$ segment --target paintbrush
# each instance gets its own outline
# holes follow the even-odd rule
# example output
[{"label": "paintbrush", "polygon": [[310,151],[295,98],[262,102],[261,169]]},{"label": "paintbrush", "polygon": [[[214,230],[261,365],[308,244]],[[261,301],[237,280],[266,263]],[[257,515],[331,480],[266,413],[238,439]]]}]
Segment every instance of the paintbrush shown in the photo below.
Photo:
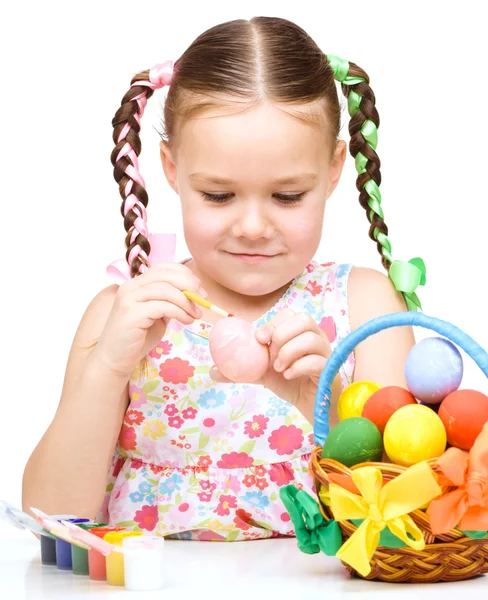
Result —
[{"label": "paintbrush", "polygon": [[213,304],[207,300],[200,296],[188,290],[184,290],[183,293],[187,298],[191,300],[197,304],[210,310],[221,316],[226,317],[233,317],[234,315]]}]

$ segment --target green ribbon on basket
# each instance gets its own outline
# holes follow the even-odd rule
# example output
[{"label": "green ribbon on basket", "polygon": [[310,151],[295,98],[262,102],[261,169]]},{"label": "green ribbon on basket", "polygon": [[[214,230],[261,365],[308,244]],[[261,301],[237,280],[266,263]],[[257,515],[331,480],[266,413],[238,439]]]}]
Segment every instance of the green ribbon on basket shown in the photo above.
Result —
[{"label": "green ribbon on basket", "polygon": [[472,539],[483,539],[488,538],[488,531],[470,531],[460,530],[463,534]]},{"label": "green ribbon on basket", "polygon": [[[393,548],[402,548],[407,546],[407,544],[397,536],[390,531],[389,528],[386,528],[380,532],[380,536],[378,546]],[[359,527],[365,519],[350,519],[351,523],[358,527]],[[411,534],[407,533],[407,535],[410,539],[414,539]]]},{"label": "green ribbon on basket", "polygon": [[280,497],[292,520],[295,530],[299,550],[308,554],[314,554],[321,551],[330,556],[335,556],[342,544],[342,535],[338,523],[334,520],[326,521],[320,511],[318,502],[307,493],[291,484],[280,488]]},{"label": "green ribbon on basket", "polygon": [[396,290],[403,293],[408,309],[414,311],[418,309],[422,309],[420,301],[416,293],[418,286],[426,284],[426,267],[424,261],[418,257],[407,262],[396,260],[392,262],[389,272],[389,276]]}]

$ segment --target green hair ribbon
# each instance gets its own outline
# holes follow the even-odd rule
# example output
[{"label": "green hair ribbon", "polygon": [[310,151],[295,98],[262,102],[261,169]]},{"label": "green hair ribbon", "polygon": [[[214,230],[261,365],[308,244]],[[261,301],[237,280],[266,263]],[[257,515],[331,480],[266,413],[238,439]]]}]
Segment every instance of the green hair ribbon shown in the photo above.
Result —
[{"label": "green hair ribbon", "polygon": [[280,497],[292,520],[295,530],[299,550],[308,554],[314,554],[321,551],[330,556],[335,556],[342,544],[342,535],[338,523],[334,520],[326,521],[320,511],[318,503],[306,492],[290,484],[280,488]]},{"label": "green hair ribbon", "polygon": [[[426,285],[426,269],[424,261],[418,257],[407,262],[394,260],[391,253],[391,244],[387,236],[375,228],[373,234],[382,247],[382,255],[390,261],[389,277],[397,291],[402,293],[409,310],[415,311],[422,308],[416,290],[419,285]],[[344,85],[354,85],[366,80],[361,77],[349,76],[349,62],[334,55],[327,55],[328,62],[333,71],[335,80]],[[381,194],[378,186],[374,180],[370,179],[363,186],[369,196],[368,205],[371,209],[368,216],[371,223],[375,213],[384,221],[384,215],[381,205]],[[368,119],[361,126],[361,133],[370,147],[376,151],[378,140],[378,130],[374,122]],[[351,117],[359,110],[362,98],[356,91],[350,90],[348,97],[348,110]],[[355,166],[358,173],[363,174],[366,170],[368,159],[359,151],[355,158]]]}]

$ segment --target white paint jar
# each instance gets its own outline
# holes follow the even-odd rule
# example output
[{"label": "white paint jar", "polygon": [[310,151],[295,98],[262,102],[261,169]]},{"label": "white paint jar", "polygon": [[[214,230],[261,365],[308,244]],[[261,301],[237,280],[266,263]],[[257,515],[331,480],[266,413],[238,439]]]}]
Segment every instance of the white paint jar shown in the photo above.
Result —
[{"label": "white paint jar", "polygon": [[132,591],[137,591],[158,590],[164,587],[166,581],[164,565],[164,538],[160,536],[154,536],[142,535],[144,536],[130,537],[123,539],[122,544],[122,548],[124,556],[124,566],[125,588]]}]

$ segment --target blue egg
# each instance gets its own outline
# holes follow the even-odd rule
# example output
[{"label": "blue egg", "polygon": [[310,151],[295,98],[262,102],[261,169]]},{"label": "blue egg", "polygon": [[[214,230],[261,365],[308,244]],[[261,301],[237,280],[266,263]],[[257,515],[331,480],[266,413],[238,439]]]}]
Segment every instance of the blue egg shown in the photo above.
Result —
[{"label": "blue egg", "polygon": [[418,342],[411,350],[408,355],[405,366],[405,376],[408,388],[417,399],[428,404],[436,404],[440,402],[449,394],[457,390],[461,383],[463,375],[463,362],[461,354],[455,345],[447,339],[435,337],[431,337]]}]

